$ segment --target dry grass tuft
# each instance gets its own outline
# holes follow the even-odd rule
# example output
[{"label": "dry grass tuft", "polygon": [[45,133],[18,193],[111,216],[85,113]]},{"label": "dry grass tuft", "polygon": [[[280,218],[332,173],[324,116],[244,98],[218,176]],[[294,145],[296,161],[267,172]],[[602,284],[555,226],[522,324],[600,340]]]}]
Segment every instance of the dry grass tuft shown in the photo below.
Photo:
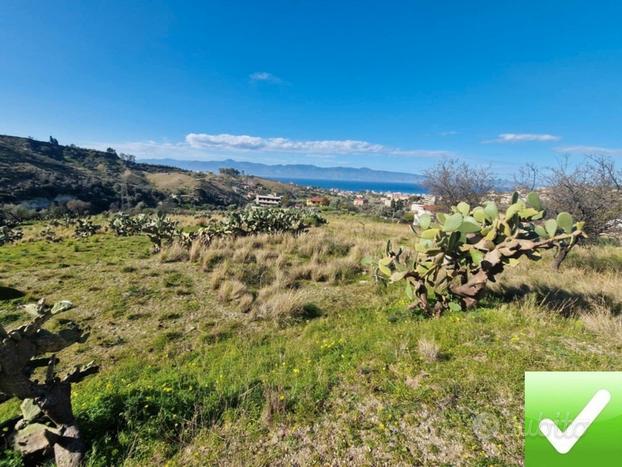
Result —
[{"label": "dry grass tuft", "polygon": [[160,261],[164,263],[169,263],[174,262],[185,261],[190,258],[189,251],[178,242],[174,242],[168,246],[163,248],[160,253]]},{"label": "dry grass tuft", "polygon": [[434,362],[439,360],[440,354],[440,348],[438,344],[433,340],[425,338],[420,338],[417,345],[417,350],[421,358],[426,361],[430,363]]},{"label": "dry grass tuft", "polygon": [[235,280],[226,280],[221,283],[218,289],[218,296],[219,300],[226,303],[231,301],[238,300],[247,293],[247,289],[245,284],[239,281],[234,279]]},{"label": "dry grass tuft", "polygon": [[256,258],[253,253],[254,249],[252,244],[246,244],[248,245],[239,246],[235,249],[233,255],[233,259],[232,257],[234,263],[242,263],[255,262]]},{"label": "dry grass tuft", "polygon": [[579,317],[583,323],[585,328],[595,333],[618,341],[622,336],[622,317],[612,315],[609,309],[603,306],[598,306],[595,310],[590,313],[583,314]]},{"label": "dry grass tuft", "polygon": [[307,292],[298,290],[287,290],[283,291],[278,291],[266,298],[264,302],[259,305],[258,316],[263,318],[272,319],[281,325],[298,321],[304,318],[306,313],[305,304],[308,298]]},{"label": "dry grass tuft", "polygon": [[201,260],[203,251],[203,246],[200,241],[197,240],[193,241],[193,242],[189,251],[189,260],[193,262],[198,262]]},{"label": "dry grass tuft", "polygon": [[213,290],[219,289],[221,285],[229,276],[231,268],[231,264],[227,259],[223,262],[218,264],[213,270],[210,276],[208,281],[209,287]]},{"label": "dry grass tuft", "polygon": [[220,264],[228,258],[231,258],[232,252],[228,250],[207,249],[202,251],[201,255],[202,265],[202,270],[206,272],[210,271],[214,269]]}]

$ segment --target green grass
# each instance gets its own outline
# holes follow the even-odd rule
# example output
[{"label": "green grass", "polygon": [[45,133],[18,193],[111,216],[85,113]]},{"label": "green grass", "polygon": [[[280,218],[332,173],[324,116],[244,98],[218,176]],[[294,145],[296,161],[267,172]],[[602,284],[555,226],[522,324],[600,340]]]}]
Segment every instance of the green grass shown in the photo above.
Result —
[{"label": "green grass", "polygon": [[[289,327],[232,310],[218,301],[209,285],[209,275],[193,262],[161,263],[149,254],[149,240],[101,235],[85,240],[67,240],[52,245],[34,241],[0,248],[0,282],[27,295],[0,302],[0,319],[8,328],[20,322],[18,304],[44,295],[53,300],[68,298],[79,306],[66,315],[91,328],[90,340],[59,355],[65,365],[96,359],[103,371],[75,387],[74,407],[90,447],[90,465],[202,465],[232,460],[242,465],[354,463],[359,464],[432,464],[504,465],[521,463],[523,376],[526,370],[618,370],[622,351],[621,336],[586,327],[579,313],[565,317],[537,291],[559,289],[571,296],[604,295],[615,305],[621,301],[615,260],[622,250],[615,247],[573,255],[563,275],[550,274],[545,265],[522,265],[501,282],[507,286],[529,285],[523,295],[510,295],[501,289],[490,295],[479,309],[466,313],[450,313],[439,319],[426,319],[408,310],[401,288],[378,289],[374,284],[351,280],[336,284],[302,282],[314,312]],[[379,241],[403,228],[367,221],[355,236],[359,241]],[[325,229],[348,232],[352,219],[333,218]],[[418,350],[422,340],[435,342],[439,355],[430,359]],[[16,401],[0,405],[0,420],[16,414]]]}]

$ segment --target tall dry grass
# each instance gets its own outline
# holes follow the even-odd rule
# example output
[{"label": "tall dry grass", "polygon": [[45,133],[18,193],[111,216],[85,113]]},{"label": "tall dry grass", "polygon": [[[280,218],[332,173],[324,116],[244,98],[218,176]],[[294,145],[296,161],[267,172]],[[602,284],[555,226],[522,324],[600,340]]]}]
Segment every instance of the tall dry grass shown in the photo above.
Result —
[{"label": "tall dry grass", "polygon": [[365,270],[361,263],[364,257],[381,255],[387,238],[392,238],[396,244],[408,237],[408,226],[336,218],[327,225],[298,235],[287,233],[272,235],[264,234],[235,238],[217,238],[209,246],[195,241],[185,254],[179,251],[177,246],[172,246],[162,252],[161,257],[167,260],[187,260],[200,264],[202,270],[209,276],[208,285],[220,302],[240,311],[253,311],[253,316],[260,318],[270,316],[282,323],[288,321],[283,317],[290,316],[293,320],[301,311],[301,298],[310,296],[304,291],[313,283],[324,283],[330,285],[338,285],[356,280]]}]

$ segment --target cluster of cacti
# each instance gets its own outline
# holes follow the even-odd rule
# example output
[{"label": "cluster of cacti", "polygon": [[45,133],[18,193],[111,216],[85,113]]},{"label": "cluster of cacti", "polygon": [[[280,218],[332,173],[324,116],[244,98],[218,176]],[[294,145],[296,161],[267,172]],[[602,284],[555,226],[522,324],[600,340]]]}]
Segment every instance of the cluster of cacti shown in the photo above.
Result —
[{"label": "cluster of cacti", "polygon": [[428,214],[421,215],[415,221],[413,229],[417,237],[413,261],[405,261],[402,248],[393,252],[389,241],[385,257],[378,262],[377,277],[393,282],[406,281],[406,295],[413,301],[412,307],[417,307],[428,313],[438,315],[445,309],[459,310],[476,306],[488,281],[495,282],[495,277],[503,271],[506,266],[513,266],[524,256],[533,260],[541,259],[540,250],[556,248],[559,254],[565,255],[584,235],[582,222],[575,223],[568,213],[560,213],[556,218],[543,220],[544,211],[537,193],[530,193],[524,201],[515,193],[509,206],[504,212],[500,212],[496,204],[491,202],[473,208],[463,202],[451,208],[451,213],[438,213],[435,218]]},{"label": "cluster of cacti", "polygon": [[54,218],[50,219],[49,224],[55,227],[64,226],[64,227],[68,227],[75,224],[76,223],[76,219],[68,214],[64,214],[61,218]]},{"label": "cluster of cacti", "polygon": [[198,231],[196,235],[203,243],[208,244],[213,238],[229,236],[244,236],[262,233],[273,234],[287,232],[297,233],[303,231],[311,225],[319,225],[327,222],[318,212],[301,209],[273,208],[256,208],[228,213],[222,220],[211,220],[209,224]]},{"label": "cluster of cacti", "polygon": [[101,226],[93,223],[90,219],[86,218],[80,218],[76,220],[74,230],[74,236],[78,238],[84,238],[89,237],[97,233],[101,228]]},{"label": "cluster of cacti", "polygon": [[[73,307],[69,301],[61,301],[52,306],[46,305],[43,299],[37,303],[25,306],[25,311],[33,316],[32,321],[14,330],[7,332],[0,324],[0,403],[14,397],[22,400],[22,416],[4,423],[2,427],[5,435],[11,439],[15,448],[25,456],[27,462],[47,456],[54,455],[57,466],[77,466],[82,464],[86,449],[76,422],[71,403],[71,385],[98,371],[97,367],[91,363],[78,367],[61,377],[55,372],[58,361],[55,353],[77,342],[84,342],[88,336],[77,326],[65,324],[62,330],[55,333],[42,329],[43,324],[55,315]],[[33,375],[37,369],[45,367],[45,376],[42,382]]]},{"label": "cluster of cacti", "polygon": [[140,225],[140,232],[148,237],[154,245],[154,251],[160,251],[162,244],[170,243],[176,238],[180,236],[181,232],[178,226],[178,222],[174,221],[162,214],[159,214],[151,216],[139,215],[137,221]]},{"label": "cluster of cacti", "polygon": [[112,217],[109,222],[109,228],[118,235],[123,236],[137,235],[144,234],[150,239],[154,246],[154,251],[159,251],[163,244],[172,242],[175,238],[183,236],[178,226],[178,222],[172,220],[163,214],[156,214],[152,215],[140,214],[136,216],[130,216],[120,211]]},{"label": "cluster of cacti", "polygon": [[127,236],[139,234],[141,230],[141,224],[139,220],[139,216],[131,216],[123,212],[118,212],[110,218],[108,226],[116,235],[123,236]]},{"label": "cluster of cacti", "polygon": [[118,235],[125,236],[142,234],[147,235],[154,245],[154,251],[159,251],[163,244],[171,243],[175,240],[188,249],[194,240],[198,239],[205,244],[209,244],[214,238],[230,236],[244,236],[262,233],[272,234],[286,232],[300,232],[312,225],[320,225],[327,222],[320,214],[312,210],[277,208],[257,208],[229,212],[222,219],[210,219],[205,226],[194,232],[184,232],[178,227],[178,223],[162,214],[130,216],[121,212],[114,215],[109,222],[109,228]]}]

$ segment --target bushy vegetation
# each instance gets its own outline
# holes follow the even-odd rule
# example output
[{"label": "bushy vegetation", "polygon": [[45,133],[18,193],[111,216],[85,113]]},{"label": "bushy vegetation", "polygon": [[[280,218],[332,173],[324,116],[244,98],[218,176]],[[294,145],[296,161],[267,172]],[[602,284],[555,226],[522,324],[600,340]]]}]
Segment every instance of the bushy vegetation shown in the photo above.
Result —
[{"label": "bushy vegetation", "polygon": [[416,306],[428,314],[440,315],[446,309],[459,310],[476,306],[489,281],[494,282],[507,266],[515,266],[523,256],[532,260],[541,259],[541,250],[556,248],[558,256],[563,258],[578,240],[585,237],[583,222],[574,223],[571,214],[561,212],[557,217],[543,221],[544,211],[537,193],[531,192],[524,201],[520,199],[518,193],[514,193],[511,203],[504,212],[500,212],[494,201],[472,208],[469,204],[462,202],[452,207],[450,213],[438,213],[435,220],[429,213],[417,218],[414,230],[417,237],[413,258],[402,258],[403,250],[393,251],[389,242],[387,246],[387,256],[379,261],[378,270],[381,276],[393,282],[406,281],[406,293]]}]

